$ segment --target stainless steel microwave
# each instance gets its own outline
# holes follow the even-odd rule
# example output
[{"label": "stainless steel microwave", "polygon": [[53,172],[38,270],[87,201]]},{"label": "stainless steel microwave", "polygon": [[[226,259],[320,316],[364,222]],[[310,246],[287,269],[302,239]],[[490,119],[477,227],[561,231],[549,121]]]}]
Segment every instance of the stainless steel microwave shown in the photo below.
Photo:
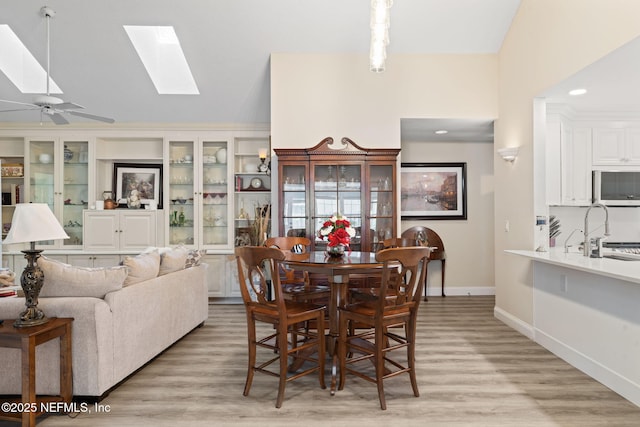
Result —
[{"label": "stainless steel microwave", "polygon": [[601,171],[593,171],[593,198],[595,202],[599,202],[608,206],[640,206],[640,171],[609,171],[603,170]]}]

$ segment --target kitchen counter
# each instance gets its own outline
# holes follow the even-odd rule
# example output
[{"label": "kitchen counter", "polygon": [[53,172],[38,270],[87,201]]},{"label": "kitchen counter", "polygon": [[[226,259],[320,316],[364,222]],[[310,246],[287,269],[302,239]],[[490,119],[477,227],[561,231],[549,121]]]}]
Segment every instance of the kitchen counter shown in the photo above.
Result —
[{"label": "kitchen counter", "polygon": [[531,259],[532,297],[533,295],[531,338],[569,363],[602,383],[640,407],[640,340],[640,309],[640,255],[616,252],[610,249],[605,250],[605,255],[615,254],[632,260],[627,261],[607,258],[589,258],[576,251],[565,253],[563,248],[553,248],[548,252],[541,252],[521,250],[506,250],[507,253]]},{"label": "kitchen counter", "polygon": [[564,248],[553,248],[548,252],[538,252],[530,250],[505,250],[506,253],[523,256],[533,260],[568,268],[635,283],[640,284],[640,255],[622,253],[611,250],[605,250],[604,255],[614,255],[630,259],[628,260],[623,260],[607,258],[592,258],[586,257],[580,252],[575,252],[564,253]]}]

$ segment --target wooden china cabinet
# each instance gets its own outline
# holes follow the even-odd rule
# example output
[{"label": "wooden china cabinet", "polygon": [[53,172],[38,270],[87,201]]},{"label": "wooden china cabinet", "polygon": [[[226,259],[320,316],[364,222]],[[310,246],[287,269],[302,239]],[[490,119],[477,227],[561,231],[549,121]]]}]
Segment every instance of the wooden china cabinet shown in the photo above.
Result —
[{"label": "wooden china cabinet", "polygon": [[318,232],[324,222],[337,212],[345,215],[351,222],[357,233],[350,246],[353,251],[376,251],[383,239],[397,236],[396,181],[396,168],[399,149],[370,149],[362,148],[346,137],[337,142],[328,136],[314,147],[303,149],[274,149],[278,159],[278,177],[279,210],[278,215],[280,236],[305,236],[311,238],[313,250],[325,250],[327,242],[318,237]]}]

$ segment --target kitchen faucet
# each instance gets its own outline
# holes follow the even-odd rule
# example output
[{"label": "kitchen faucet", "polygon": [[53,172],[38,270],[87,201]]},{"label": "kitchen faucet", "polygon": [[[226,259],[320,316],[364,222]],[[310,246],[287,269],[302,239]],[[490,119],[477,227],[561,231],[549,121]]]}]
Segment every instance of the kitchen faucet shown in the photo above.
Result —
[{"label": "kitchen faucet", "polygon": [[[587,210],[585,214],[584,233],[583,255],[589,258],[591,250],[591,246],[589,238],[589,231],[588,227],[589,223],[588,220],[590,211],[595,207],[601,207],[605,212],[605,221],[604,225],[605,227],[604,236],[610,236],[609,221],[609,215],[608,208],[604,205],[600,203],[593,203]],[[600,251],[600,244],[599,246],[598,246]]]}]

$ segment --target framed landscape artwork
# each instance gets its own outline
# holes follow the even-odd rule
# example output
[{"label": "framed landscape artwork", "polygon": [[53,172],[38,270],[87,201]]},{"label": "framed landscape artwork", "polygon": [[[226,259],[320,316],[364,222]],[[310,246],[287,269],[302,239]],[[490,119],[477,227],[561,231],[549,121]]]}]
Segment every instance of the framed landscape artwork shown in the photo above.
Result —
[{"label": "framed landscape artwork", "polygon": [[400,176],[401,188],[401,219],[426,219],[430,220],[451,219],[467,219],[466,194],[466,163],[402,163]]},{"label": "framed landscape artwork", "polygon": [[152,200],[157,202],[157,209],[162,209],[162,164],[142,164],[120,163],[114,163],[114,187],[116,194],[116,202],[127,204],[127,198],[134,190],[140,199],[142,205],[149,204]]}]

